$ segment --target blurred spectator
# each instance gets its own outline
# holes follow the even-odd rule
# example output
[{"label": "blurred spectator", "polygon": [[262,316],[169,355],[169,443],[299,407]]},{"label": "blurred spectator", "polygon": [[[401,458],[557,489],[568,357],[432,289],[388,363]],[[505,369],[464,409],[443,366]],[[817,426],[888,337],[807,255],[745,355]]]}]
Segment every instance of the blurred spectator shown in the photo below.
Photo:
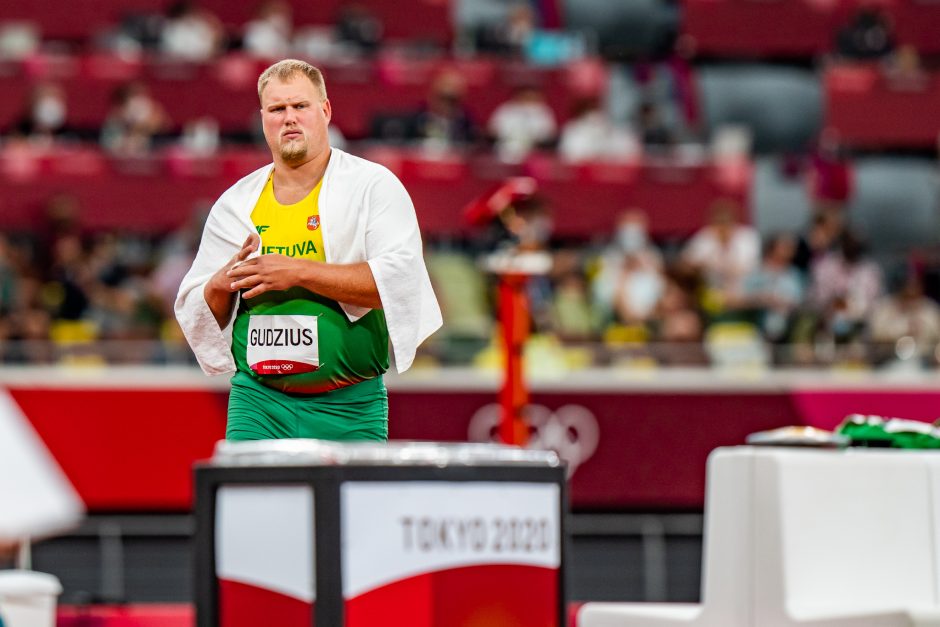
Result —
[{"label": "blurred spectator", "polygon": [[5,235],[0,232],[0,316],[6,315],[16,308],[18,295],[19,281],[19,270],[15,261],[12,250]]},{"label": "blurred spectator", "polygon": [[586,283],[583,274],[576,272],[567,272],[559,277],[556,282],[552,304],[552,328],[561,339],[569,341],[582,341],[592,339],[596,334],[595,316],[590,306]]},{"label": "blurred spectator", "polygon": [[155,337],[159,318],[158,303],[150,301],[148,276],[151,272],[152,251],[148,243],[143,239],[126,235],[106,234],[96,238],[89,254],[87,266],[92,281],[90,291],[90,306],[85,318],[92,323],[101,339],[149,339]]},{"label": "blurred spectator", "polygon": [[184,126],[181,141],[182,148],[191,156],[206,157],[216,154],[220,143],[220,131],[218,121],[210,116],[206,116],[187,122]]},{"label": "blurred spectator", "polygon": [[803,293],[803,285],[800,273],[792,264],[796,249],[796,240],[792,235],[782,234],[770,237],[765,244],[761,266],[746,276],[743,281],[740,294],[730,304],[732,309],[739,310],[759,326],[767,338],[774,341],[785,340],[793,314],[802,301]]},{"label": "blurred spectator", "polygon": [[350,49],[350,45],[337,41],[334,25],[307,24],[295,26],[292,42],[292,55],[301,58],[307,58],[323,60],[323,62],[334,60],[341,62],[349,62],[351,58],[355,56],[356,52]]},{"label": "blurred spectator", "polygon": [[92,279],[90,275],[87,255],[84,244],[78,235],[70,234],[61,237],[55,241],[52,253],[52,263],[48,273],[47,281],[43,288],[43,300],[46,307],[56,319],[71,320],[80,320],[88,309]]},{"label": "blurred spectator", "polygon": [[478,27],[475,39],[475,47],[478,52],[492,53],[510,56],[522,57],[529,41],[536,28],[536,16],[530,4],[526,2],[515,2],[501,19],[488,21]]},{"label": "blurred spectator", "polygon": [[671,146],[675,141],[675,137],[671,129],[666,125],[661,116],[658,108],[652,102],[646,101],[641,104],[639,110],[639,131],[644,145],[649,146]]},{"label": "blurred spectator", "polygon": [[909,273],[900,288],[892,294],[879,300],[873,307],[869,320],[871,339],[876,342],[889,342],[893,344],[904,337],[912,337],[919,349],[933,351],[934,346],[940,341],[940,307],[933,301],[924,295],[922,279],[915,273]]},{"label": "blurred spectator", "polygon": [[852,195],[854,182],[852,169],[839,133],[835,128],[827,127],[820,134],[816,148],[811,158],[809,180],[810,195],[818,210],[828,211],[841,210]]},{"label": "blurred spectator", "polygon": [[476,128],[464,103],[466,92],[466,83],[458,71],[447,69],[437,75],[430,86],[426,105],[414,116],[413,127],[409,132],[415,138],[423,141],[427,146],[444,148],[468,144],[476,139]]},{"label": "blurred spectator", "polygon": [[40,83],[33,88],[24,111],[15,126],[14,133],[18,136],[42,145],[52,144],[53,140],[60,139],[67,134],[67,116],[68,112],[65,92],[59,85],[52,83]]},{"label": "blurred spectator", "polygon": [[607,320],[616,319],[627,324],[647,322],[656,309],[665,287],[665,279],[662,273],[662,261],[660,253],[650,242],[648,236],[648,219],[642,211],[633,209],[625,212],[619,218],[613,242],[602,257],[599,271],[592,285],[592,294],[596,306]]},{"label": "blurred spectator", "polygon": [[793,264],[805,275],[808,274],[813,263],[824,256],[833,249],[840,240],[844,227],[844,219],[841,212],[829,210],[816,213],[812,220],[809,230],[799,238]]},{"label": "blurred spectator", "polygon": [[600,107],[596,98],[582,99],[576,106],[571,117],[562,127],[558,150],[562,160],[573,163],[602,160],[624,160],[638,156],[641,150],[637,139],[627,128],[616,126]]},{"label": "blurred spectator", "polygon": [[54,244],[59,238],[71,235],[81,235],[82,230],[81,219],[81,207],[77,198],[72,194],[65,192],[52,195],[46,202],[37,220],[35,231],[35,235],[38,239],[38,254],[43,266],[48,266]]},{"label": "blurred spectator", "polygon": [[562,340],[581,341],[592,339],[596,335],[597,327],[595,311],[592,307],[584,274],[580,249],[565,248],[554,253],[551,274],[554,286],[551,308],[551,329]]},{"label": "blurred spectator", "polygon": [[472,36],[474,49],[479,52],[524,60],[533,65],[548,66],[557,66],[582,57],[586,46],[583,37],[578,33],[540,25],[539,18],[530,2],[516,0],[508,3],[508,9],[504,6],[494,10],[485,8],[481,11],[488,14],[483,20],[479,21]]},{"label": "blurred spectator", "polygon": [[39,25],[31,21],[0,20],[0,59],[7,60],[23,59],[39,51],[42,39]]},{"label": "blurred spectator", "polygon": [[253,19],[246,24],[243,39],[243,47],[250,55],[264,59],[272,59],[286,57],[290,50],[291,35],[293,28],[292,6],[284,0],[266,0],[259,5]]},{"label": "blurred spectator", "polygon": [[755,228],[738,222],[733,205],[726,201],[721,201],[712,208],[709,223],[695,234],[686,244],[681,253],[681,263],[689,270],[701,277],[707,290],[705,296],[711,310],[721,310],[726,302],[740,293],[742,279],[757,268],[760,256],[760,238]]},{"label": "blurred spectator", "polygon": [[914,46],[907,44],[899,47],[886,61],[884,68],[885,76],[890,87],[895,90],[902,91],[924,91],[930,84],[930,74],[923,68],[920,56]]},{"label": "blurred spectator", "polygon": [[500,214],[500,220],[507,230],[511,240],[517,250],[525,252],[541,251],[547,249],[551,236],[554,224],[550,211],[544,199],[536,194],[532,196],[515,201],[509,209]]},{"label": "blurred spectator", "polygon": [[368,54],[374,53],[378,48],[382,39],[384,28],[382,23],[379,19],[367,6],[354,2],[350,2],[343,5],[336,20],[336,36],[337,40],[351,46],[355,49]]},{"label": "blurred spectator", "polygon": [[660,268],[646,263],[642,255],[632,253],[625,255],[620,275],[617,281],[614,296],[614,309],[618,323],[629,325],[639,324],[644,325],[652,321],[656,313],[657,308],[665,290],[665,280]]},{"label": "blurred spectator", "polygon": [[199,7],[192,0],[178,0],[167,9],[167,18],[162,29],[160,41],[160,49],[163,54],[180,60],[196,62],[209,60],[218,55],[222,49],[224,30],[218,18],[206,9]]},{"label": "blurred spectator", "polygon": [[532,34],[525,49],[526,61],[530,64],[545,67],[558,67],[584,58],[587,45],[580,34],[556,30],[538,29]]},{"label": "blurred spectator", "polygon": [[557,126],[554,113],[546,102],[544,94],[536,87],[526,86],[518,89],[510,99],[497,107],[493,112],[488,123],[488,131],[494,140],[497,154],[504,162],[515,163],[522,162],[533,148],[546,145],[556,138]]},{"label": "blurred spectator", "polygon": [[883,282],[881,269],[874,261],[866,257],[864,242],[847,230],[842,236],[837,251],[830,252],[812,265],[811,300],[816,309],[823,316],[820,327],[829,331],[837,341],[846,341],[857,338],[871,312],[872,307],[883,291]]},{"label": "blurred spectator", "polygon": [[164,240],[160,246],[154,270],[149,279],[151,296],[155,298],[161,305],[164,316],[170,319],[174,318],[173,306],[181,281],[191,266],[200,241],[204,225],[210,206],[197,206],[188,222]]},{"label": "blurred spectator", "polygon": [[696,42],[694,37],[687,34],[676,37],[673,33],[664,33],[658,52],[651,58],[640,58],[632,68],[632,77],[640,91],[642,100],[648,103],[655,109],[655,118],[664,118],[669,120],[670,135],[696,135],[701,125],[701,115],[695,71],[692,65],[696,52]]},{"label": "blurred spectator", "polygon": [[168,127],[168,118],[162,106],[151,97],[148,88],[142,82],[130,82],[116,89],[112,97],[112,105],[104,123],[101,134],[101,145],[111,153],[123,156],[138,156],[149,153],[154,137]]},{"label": "blurred spectator", "polygon": [[[493,222],[504,229],[505,237],[496,236],[496,247],[526,253],[549,253],[549,245],[554,224],[549,207],[540,195],[532,195],[514,201],[510,206],[499,214],[499,219]],[[529,301],[530,311],[536,330],[543,331],[553,329],[553,305],[554,295],[551,277],[547,275],[537,275],[529,278],[526,285]]]},{"label": "blurred spectator", "polygon": [[39,364],[52,362],[54,358],[54,352],[48,341],[50,336],[51,320],[50,315],[45,310],[35,307],[29,307],[16,311],[9,319],[9,346],[3,346],[3,360],[13,363]]},{"label": "blurred spectator", "polygon": [[[703,329],[702,320],[694,305],[694,296],[691,289],[684,280],[674,276],[667,276],[662,296],[659,301],[657,309],[658,330],[655,337],[657,341],[669,344],[696,343],[702,341]],[[680,346],[677,354],[666,360],[675,363],[686,363],[698,361],[701,351],[690,352]]]},{"label": "blurred spectator", "polygon": [[123,14],[118,25],[112,29],[100,33],[95,39],[96,48],[108,51],[120,57],[131,59],[139,58],[144,51],[157,51],[160,45],[161,35],[164,22],[164,16],[155,12],[141,11],[131,11]]},{"label": "blurred spectator", "polygon": [[848,23],[838,32],[836,40],[836,49],[839,56],[849,59],[858,60],[870,60],[885,57],[894,49],[895,41],[892,24],[887,14],[882,10],[873,6],[862,6],[850,19]]},{"label": "blurred spectator", "polygon": [[537,25],[535,12],[530,4],[523,2],[515,5],[510,11],[506,19],[505,28],[501,29],[500,35],[506,51],[512,53],[522,52],[536,29]]},{"label": "blurred spectator", "polygon": [[101,339],[119,338],[123,336],[124,323],[128,310],[132,308],[132,300],[121,290],[122,284],[128,276],[128,269],[119,258],[119,242],[115,233],[101,234],[94,239],[83,265],[84,270],[87,274],[87,284],[88,306],[82,317],[87,320],[93,322],[96,336]]}]

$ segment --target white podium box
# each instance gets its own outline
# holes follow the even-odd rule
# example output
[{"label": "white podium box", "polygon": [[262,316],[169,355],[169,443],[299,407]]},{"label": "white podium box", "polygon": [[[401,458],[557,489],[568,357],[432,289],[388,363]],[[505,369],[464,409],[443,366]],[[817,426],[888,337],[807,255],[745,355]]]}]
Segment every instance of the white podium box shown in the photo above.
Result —
[{"label": "white podium box", "polygon": [[801,625],[848,627],[940,626],[940,453],[858,449],[843,451],[748,447],[715,450],[708,461],[702,604],[655,604],[588,603],[578,612],[579,627],[608,627],[686,625],[717,627],[787,627]]},{"label": "white podium box", "polygon": [[54,627],[56,623],[56,614],[57,600],[62,591],[60,581],[53,575],[25,570],[2,570],[0,574],[0,617],[5,627]]},{"label": "white podium box", "polygon": [[355,627],[451,627],[456,625],[496,627],[563,626],[565,603],[563,583],[563,526],[566,504],[564,468],[554,453],[490,445],[446,445],[429,443],[343,444],[304,440],[285,440],[266,442],[221,442],[211,463],[196,466],[197,626],[202,627],[243,627],[267,624],[283,627],[319,625]]}]

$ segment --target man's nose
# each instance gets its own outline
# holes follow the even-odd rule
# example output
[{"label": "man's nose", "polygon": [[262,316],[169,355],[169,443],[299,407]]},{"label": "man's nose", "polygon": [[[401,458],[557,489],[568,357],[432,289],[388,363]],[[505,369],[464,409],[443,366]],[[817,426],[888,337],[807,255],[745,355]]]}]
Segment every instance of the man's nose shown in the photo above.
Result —
[{"label": "man's nose", "polygon": [[297,113],[295,108],[289,106],[285,108],[285,122],[291,122],[296,121]]}]

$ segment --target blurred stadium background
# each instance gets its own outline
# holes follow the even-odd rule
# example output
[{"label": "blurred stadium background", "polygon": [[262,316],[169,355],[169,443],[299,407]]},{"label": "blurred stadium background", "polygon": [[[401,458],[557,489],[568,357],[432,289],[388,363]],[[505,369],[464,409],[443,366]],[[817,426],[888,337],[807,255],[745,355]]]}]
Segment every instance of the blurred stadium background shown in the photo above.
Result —
[{"label": "blurred stadium background", "polygon": [[[940,412],[936,371],[940,357],[940,223],[936,153],[940,128],[940,4],[933,0],[429,0],[294,1],[34,0],[0,7],[0,383],[17,401],[84,498],[91,516],[71,535],[36,543],[33,566],[63,581],[62,604],[167,603],[190,603],[190,466],[223,434],[226,383],[201,376],[171,314],[177,286],[192,259],[206,213],[219,192],[267,160],[257,112],[256,78],[272,60],[295,55],[323,68],[333,109],[334,145],[384,164],[402,179],[414,199],[446,326],[426,344],[409,375],[389,378],[392,438],[485,441],[493,436],[500,365],[494,281],[480,266],[480,257],[509,241],[552,254],[553,270],[529,283],[533,331],[526,350],[533,395],[533,443],[558,449],[571,465],[571,600],[694,600],[698,598],[705,455],[717,446],[741,443],[748,433],[790,423],[832,428],[848,413],[873,413],[932,421]],[[467,225],[462,210],[500,182],[514,176],[533,176],[540,191],[499,234]]]}]

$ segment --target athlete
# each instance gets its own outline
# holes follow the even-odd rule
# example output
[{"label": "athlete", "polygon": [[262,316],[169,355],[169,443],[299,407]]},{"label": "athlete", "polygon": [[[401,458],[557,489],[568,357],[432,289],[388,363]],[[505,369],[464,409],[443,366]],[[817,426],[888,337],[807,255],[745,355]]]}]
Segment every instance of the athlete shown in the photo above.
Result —
[{"label": "athlete", "polygon": [[207,374],[233,373],[225,437],[232,440],[304,437],[335,440],[387,440],[388,399],[382,376],[389,366],[389,341],[399,373],[411,366],[417,346],[441,325],[441,314],[423,260],[420,233],[411,199],[399,180],[384,167],[330,147],[327,129],[333,112],[320,71],[301,60],[282,60],[263,72],[258,82],[263,132],[274,162],[241,179],[221,196],[211,210],[193,266],[181,284],[175,307],[177,318],[201,366]]}]

